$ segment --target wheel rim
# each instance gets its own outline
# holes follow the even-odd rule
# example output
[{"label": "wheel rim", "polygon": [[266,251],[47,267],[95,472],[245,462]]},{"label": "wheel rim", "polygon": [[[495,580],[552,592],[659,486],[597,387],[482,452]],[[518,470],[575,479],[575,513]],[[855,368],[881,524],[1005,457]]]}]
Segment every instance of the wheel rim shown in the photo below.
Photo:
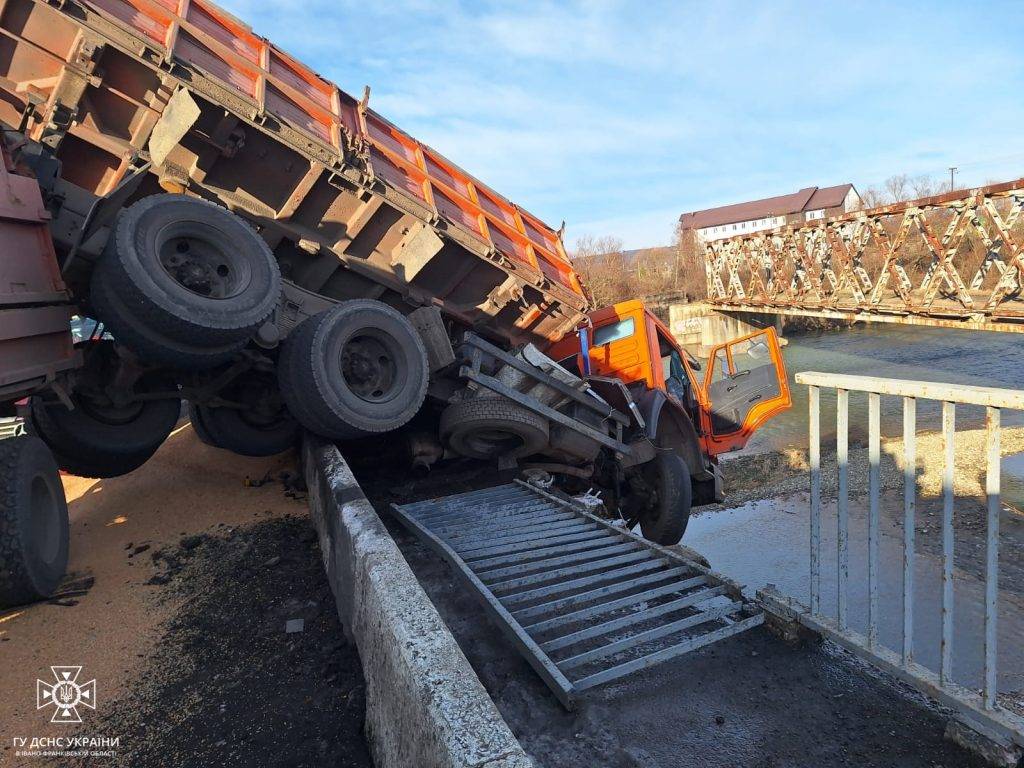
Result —
[{"label": "wheel rim", "polygon": [[189,292],[208,299],[221,300],[232,298],[240,294],[248,287],[252,278],[250,264],[240,254],[224,249],[220,242],[225,238],[217,229],[194,222],[167,225],[157,233],[156,246],[159,263],[172,281]]},{"label": "wheel rim", "polygon": [[401,350],[390,338],[382,334],[368,333],[361,333],[351,337],[343,344],[341,352],[341,368],[344,381],[351,392],[364,401],[371,403],[384,403],[394,398],[401,385],[398,373]]},{"label": "wheel rim", "polygon": [[245,378],[237,394],[238,401],[250,406],[240,412],[241,419],[249,426],[261,431],[271,431],[293,423],[274,380],[269,376],[258,375]]},{"label": "wheel rim", "polygon": [[42,475],[38,475],[32,479],[30,490],[30,502],[32,537],[39,557],[44,563],[50,564],[56,560],[60,551],[61,538],[60,506],[50,485]]},{"label": "wheel rim", "polygon": [[525,445],[525,441],[521,436],[511,432],[496,429],[475,431],[464,436],[463,440],[466,447],[471,451],[480,455],[491,456],[503,455],[521,448]]},{"label": "wheel rim", "polygon": [[[75,397],[75,405],[91,418],[96,421],[111,426],[121,426],[132,423],[140,417],[145,405],[144,401],[133,401],[120,406],[116,405],[109,400],[91,397],[90,393],[84,392],[79,396]],[[63,404],[57,404],[52,407],[63,408]]]}]

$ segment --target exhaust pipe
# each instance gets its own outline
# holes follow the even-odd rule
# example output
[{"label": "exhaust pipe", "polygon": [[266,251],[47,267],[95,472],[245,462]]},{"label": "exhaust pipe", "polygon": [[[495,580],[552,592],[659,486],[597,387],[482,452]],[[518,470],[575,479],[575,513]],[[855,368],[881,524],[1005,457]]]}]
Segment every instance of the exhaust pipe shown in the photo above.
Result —
[{"label": "exhaust pipe", "polygon": [[420,475],[427,475],[435,463],[443,457],[444,450],[436,436],[425,432],[419,432],[410,435],[406,443],[411,460],[411,465],[414,472]]}]

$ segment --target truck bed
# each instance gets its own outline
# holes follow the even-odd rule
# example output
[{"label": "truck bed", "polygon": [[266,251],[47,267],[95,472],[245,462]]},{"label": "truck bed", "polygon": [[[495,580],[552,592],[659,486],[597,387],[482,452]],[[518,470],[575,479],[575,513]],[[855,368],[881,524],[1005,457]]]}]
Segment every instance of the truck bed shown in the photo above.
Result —
[{"label": "truck bed", "polygon": [[[43,204],[37,182],[13,167],[6,149],[0,147],[0,405],[25,396],[52,380],[58,373],[80,365],[80,353],[74,349],[70,324],[73,310],[58,268],[47,225],[50,217]],[[16,424],[0,419],[0,437],[12,436]],[[10,416],[9,410],[0,416]]]},{"label": "truck bed", "polygon": [[[53,149],[63,164],[59,191],[72,223],[54,222],[58,250],[71,249],[74,216],[84,219],[94,198],[110,193],[136,167],[151,159],[150,176],[135,195],[187,190],[219,202],[250,220],[274,249],[286,279],[304,290],[338,300],[370,296],[400,306],[435,304],[454,319],[510,342],[556,340],[580,322],[589,302],[556,231],[407,134],[369,107],[367,96],[359,101],[252,31],[248,26],[206,0],[67,0],[56,5],[37,0],[11,0],[0,7],[0,120],[11,126],[24,126],[29,137]],[[89,243],[80,249],[88,264]]]}]

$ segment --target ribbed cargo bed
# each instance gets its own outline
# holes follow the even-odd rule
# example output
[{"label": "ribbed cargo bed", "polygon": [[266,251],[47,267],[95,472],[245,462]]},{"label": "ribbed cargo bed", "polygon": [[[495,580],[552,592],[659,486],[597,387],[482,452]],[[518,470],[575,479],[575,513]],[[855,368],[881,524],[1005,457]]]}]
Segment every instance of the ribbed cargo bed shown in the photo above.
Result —
[{"label": "ribbed cargo bed", "polygon": [[[580,321],[588,303],[556,231],[376,113],[365,98],[357,100],[263,38],[219,7],[204,0],[11,0],[0,5],[0,120],[13,128],[23,123],[29,137],[52,148],[62,162],[64,209],[53,227],[59,247],[70,248],[75,231],[97,197],[107,194],[149,158],[151,177],[136,194],[187,190],[220,202],[255,223],[274,250],[286,279],[306,291],[336,299],[379,298],[399,306],[436,304],[452,317],[513,342],[558,339]],[[299,321],[309,308],[290,307]]]}]

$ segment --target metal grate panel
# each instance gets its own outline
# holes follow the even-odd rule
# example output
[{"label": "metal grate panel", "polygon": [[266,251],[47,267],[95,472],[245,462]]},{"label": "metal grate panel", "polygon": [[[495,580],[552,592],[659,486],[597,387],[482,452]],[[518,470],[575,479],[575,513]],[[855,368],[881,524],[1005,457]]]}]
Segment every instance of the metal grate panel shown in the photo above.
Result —
[{"label": "metal grate panel", "polygon": [[396,516],[425,543],[447,560],[480,600],[492,618],[567,708],[573,708],[578,693],[652,666],[761,624],[764,614],[743,598],[740,586],[667,548],[661,547],[590,514],[571,503],[518,480],[510,484],[404,505],[391,505]]}]

